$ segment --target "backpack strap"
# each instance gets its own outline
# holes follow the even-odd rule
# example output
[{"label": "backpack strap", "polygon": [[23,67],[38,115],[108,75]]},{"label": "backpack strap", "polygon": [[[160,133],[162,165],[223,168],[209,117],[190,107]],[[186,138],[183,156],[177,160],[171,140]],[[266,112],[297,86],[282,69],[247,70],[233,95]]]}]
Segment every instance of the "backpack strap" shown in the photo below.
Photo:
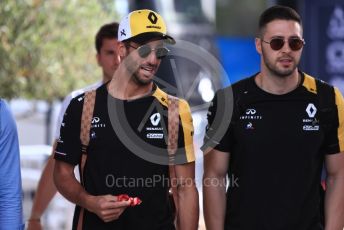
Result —
[{"label": "backpack strap", "polygon": [[[331,132],[332,127],[336,124],[337,119],[334,119],[336,110],[334,109],[336,104],[335,103],[335,95],[334,88],[323,81],[318,79],[316,79],[317,96],[319,113],[319,121],[322,128],[323,128],[325,139],[332,135]],[[324,226],[325,221],[324,206],[325,201],[326,181],[323,177],[319,186],[320,202],[320,214],[321,222]],[[326,179],[326,167],[323,163],[322,172]]]},{"label": "backpack strap", "polygon": [[[90,138],[90,131],[93,113],[94,109],[96,94],[96,90],[86,91],[84,98],[84,101],[81,119],[81,121],[80,138],[82,146],[82,154],[81,159],[79,165],[80,181],[83,186],[84,186],[84,176],[83,174],[85,165],[87,158],[87,148],[89,144]],[[84,208],[80,207],[82,209],[80,209],[78,221],[77,226],[77,230],[82,230],[84,212]]]},{"label": "backpack strap", "polygon": [[179,120],[179,99],[176,97],[169,95],[168,96],[168,146],[167,148],[169,156],[169,170],[170,184],[171,188],[170,189],[170,193],[172,193],[175,212],[175,217],[177,217],[178,211],[178,193],[177,195],[178,184],[175,167],[175,155],[178,148]]},{"label": "backpack strap", "polygon": [[170,165],[174,165],[175,161],[175,154],[178,147],[178,143],[179,123],[179,99],[176,97],[169,95],[168,96],[168,104],[169,102],[168,109],[168,145],[169,163]]},{"label": "backpack strap", "polygon": [[[81,121],[80,139],[82,144],[82,157],[81,161],[80,166],[81,173],[83,173],[84,168],[86,161],[87,156],[86,151],[89,143],[90,137],[90,131],[92,119],[94,108],[96,95],[96,91],[92,90],[85,93],[85,95],[82,114]],[[82,184],[83,182],[83,175],[81,174],[82,179]]]},{"label": "backpack strap", "polygon": [[321,80],[317,79],[316,78],[317,96],[319,104],[319,117],[321,126],[324,130],[325,136],[326,137],[331,134],[330,133],[330,132],[334,125],[339,125],[335,123],[337,119],[334,119],[336,111],[335,110],[335,96],[334,87],[328,84]]}]

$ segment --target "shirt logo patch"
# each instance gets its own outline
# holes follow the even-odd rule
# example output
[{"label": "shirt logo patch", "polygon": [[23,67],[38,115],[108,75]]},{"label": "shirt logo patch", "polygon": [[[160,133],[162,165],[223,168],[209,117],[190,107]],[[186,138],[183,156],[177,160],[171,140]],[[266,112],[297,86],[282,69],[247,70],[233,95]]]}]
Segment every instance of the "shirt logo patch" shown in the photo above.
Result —
[{"label": "shirt logo patch", "polygon": [[262,120],[263,117],[262,116],[258,114],[257,110],[254,108],[247,108],[245,112],[241,117],[240,115],[240,120]]},{"label": "shirt logo patch", "polygon": [[306,111],[308,115],[310,118],[314,118],[316,113],[317,113],[317,109],[313,103],[309,103],[306,109]]},{"label": "shirt logo patch", "polygon": [[147,136],[148,139],[163,139],[163,133],[148,133]]},{"label": "shirt logo patch", "polygon": [[101,120],[100,119],[99,117],[93,117],[92,120],[91,124],[92,122],[92,124],[97,123]]},{"label": "shirt logo patch", "polygon": [[150,118],[150,120],[153,126],[157,126],[159,124],[161,117],[162,116],[158,113],[154,113]]},{"label": "shirt logo patch", "polygon": [[91,139],[95,139],[96,138],[96,134],[93,130],[91,133]]},{"label": "shirt logo patch", "polygon": [[303,124],[303,130],[306,131],[319,131],[320,128],[319,121],[315,116],[317,112],[317,109],[313,103],[309,103],[306,108],[306,110],[305,110],[308,116],[308,118],[305,118],[302,120]]},{"label": "shirt logo patch", "polygon": [[106,127],[106,124],[105,123],[101,123],[101,119],[98,117],[93,117],[91,121],[91,128],[102,128]]},{"label": "shirt logo patch", "polygon": [[249,130],[253,130],[254,128],[253,124],[250,122],[246,125],[246,129]]},{"label": "shirt logo patch", "polygon": [[314,126],[310,125],[304,125],[303,128],[304,131],[318,131],[319,129],[319,125]]},{"label": "shirt logo patch", "polygon": [[252,115],[256,114],[256,110],[254,109],[250,109],[250,108],[246,110],[246,114],[248,115]]},{"label": "shirt logo patch", "polygon": [[152,125],[150,128],[149,126],[145,128],[147,132],[145,135],[147,139],[162,139],[164,138],[164,134],[163,132],[164,128],[160,126],[159,125],[159,124],[163,125],[163,119],[161,122],[161,114],[158,112],[154,113],[150,116],[150,122]]}]

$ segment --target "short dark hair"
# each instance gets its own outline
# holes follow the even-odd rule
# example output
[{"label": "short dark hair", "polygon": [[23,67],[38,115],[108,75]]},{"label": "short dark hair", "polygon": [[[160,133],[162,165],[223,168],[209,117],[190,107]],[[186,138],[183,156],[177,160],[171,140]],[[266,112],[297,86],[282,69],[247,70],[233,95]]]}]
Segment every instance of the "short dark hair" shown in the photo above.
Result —
[{"label": "short dark hair", "polygon": [[105,24],[100,28],[96,35],[95,42],[95,46],[98,54],[99,52],[100,54],[100,50],[103,44],[103,39],[107,38],[108,39],[118,39],[118,30],[119,24],[116,22],[112,22],[114,23]]},{"label": "short dark hair", "polygon": [[264,11],[261,15],[259,21],[259,32],[261,36],[262,32],[262,31],[268,23],[274,20],[290,20],[298,22],[301,26],[302,28],[302,21],[300,16],[295,10],[291,8],[286,6],[277,5],[269,8]]}]

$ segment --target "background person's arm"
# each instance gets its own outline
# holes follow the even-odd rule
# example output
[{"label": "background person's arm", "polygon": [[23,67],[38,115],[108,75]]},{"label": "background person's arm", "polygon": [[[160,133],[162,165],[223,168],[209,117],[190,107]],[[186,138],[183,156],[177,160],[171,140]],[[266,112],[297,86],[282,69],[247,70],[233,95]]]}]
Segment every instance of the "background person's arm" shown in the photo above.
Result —
[{"label": "background person's arm", "polygon": [[54,165],[55,162],[54,157],[54,153],[56,148],[57,142],[60,136],[60,129],[63,119],[64,115],[69,104],[73,97],[73,92],[66,96],[62,103],[61,108],[58,115],[57,120],[55,131],[55,140],[52,149],[52,153],[47,162],[43,170],[40,178],[38,184],[35,194],[31,211],[31,214],[28,220],[28,230],[42,230],[42,224],[40,220],[43,214],[46,210],[49,204],[57,192],[57,190],[53,181],[53,177]]},{"label": "background person's arm", "polygon": [[199,209],[199,204],[198,193],[195,182],[195,162],[190,162],[192,163],[188,163],[180,165],[175,165],[175,168],[178,185],[177,189],[178,193],[178,207],[177,228],[179,230],[194,230],[198,229]]},{"label": "background person's arm", "polygon": [[43,214],[51,201],[57,192],[57,190],[53,180],[53,174],[55,161],[53,156],[56,146],[56,140],[53,146],[52,153],[47,162],[43,170],[42,174],[38,183],[37,189],[34,197],[33,204],[30,217],[28,220],[28,230],[38,230],[42,229],[42,225],[40,221]]},{"label": "background person's arm", "polygon": [[226,206],[226,175],[228,167],[229,159],[229,153],[213,149],[204,155],[204,164],[203,187],[203,206],[206,229],[211,230],[219,230],[224,229]]}]

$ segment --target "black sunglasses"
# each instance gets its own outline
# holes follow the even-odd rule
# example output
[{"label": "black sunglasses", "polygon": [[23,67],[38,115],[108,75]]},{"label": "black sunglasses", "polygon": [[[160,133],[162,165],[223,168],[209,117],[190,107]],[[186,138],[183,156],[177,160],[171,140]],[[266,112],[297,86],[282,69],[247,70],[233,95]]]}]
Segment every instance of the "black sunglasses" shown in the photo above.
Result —
[{"label": "black sunglasses", "polygon": [[141,58],[145,58],[153,51],[155,51],[156,56],[158,59],[162,59],[162,58],[166,57],[170,50],[165,47],[151,48],[148,44],[137,47],[135,47],[129,44],[129,46],[135,49],[137,49],[138,53]]},{"label": "black sunglasses", "polygon": [[[300,50],[305,44],[305,42],[303,39],[297,38],[289,38],[288,40],[288,44],[291,50],[296,51]],[[269,41],[271,42],[264,41],[262,38],[261,40],[266,43],[270,44],[271,49],[275,50],[275,51],[279,50],[284,46],[285,42],[284,38],[274,38]]]}]

